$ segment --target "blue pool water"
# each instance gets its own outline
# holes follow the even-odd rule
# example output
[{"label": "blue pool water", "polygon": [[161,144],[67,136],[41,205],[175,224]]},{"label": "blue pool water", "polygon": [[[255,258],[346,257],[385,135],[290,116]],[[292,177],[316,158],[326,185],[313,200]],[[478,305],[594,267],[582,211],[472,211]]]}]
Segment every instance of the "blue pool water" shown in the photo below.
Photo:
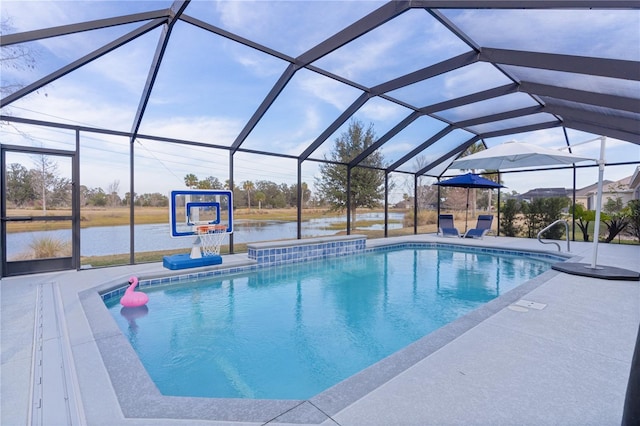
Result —
[{"label": "blue pool water", "polygon": [[120,306],[117,298],[107,302],[110,312],[131,343],[151,377],[163,394],[177,396],[283,399],[307,399],[326,389],[550,268],[549,261],[514,256],[428,248],[390,250],[263,269],[250,273],[231,275],[149,290],[150,301],[145,309],[131,312]]}]

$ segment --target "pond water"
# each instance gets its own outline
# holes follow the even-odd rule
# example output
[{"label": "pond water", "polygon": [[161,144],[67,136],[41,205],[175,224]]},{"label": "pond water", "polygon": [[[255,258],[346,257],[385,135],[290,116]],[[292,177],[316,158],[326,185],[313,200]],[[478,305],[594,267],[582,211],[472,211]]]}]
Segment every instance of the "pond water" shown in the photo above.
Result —
[{"label": "pond water", "polygon": [[[94,227],[81,229],[81,256],[96,256],[129,253],[129,225],[122,226]],[[285,239],[295,239],[297,235],[297,223],[280,221],[235,221],[234,226],[234,243],[245,243]],[[135,234],[135,251],[140,252],[179,249],[183,248],[189,250],[194,238],[171,238],[168,224],[160,224],[136,225],[134,230]],[[38,238],[47,237],[63,240],[70,240],[70,230],[9,233],[7,235],[8,259],[19,253],[29,252],[29,243]],[[337,234],[337,230],[328,228],[331,224],[340,223],[346,223],[346,219],[342,216],[318,218],[302,222],[302,237],[304,238]],[[357,220],[384,220],[384,213],[365,213],[357,215]],[[402,221],[404,213],[389,213],[389,220]],[[358,229],[380,230],[384,229],[384,223]],[[402,223],[389,223],[389,229],[398,229],[402,227]],[[228,244],[228,236],[223,244]]]}]

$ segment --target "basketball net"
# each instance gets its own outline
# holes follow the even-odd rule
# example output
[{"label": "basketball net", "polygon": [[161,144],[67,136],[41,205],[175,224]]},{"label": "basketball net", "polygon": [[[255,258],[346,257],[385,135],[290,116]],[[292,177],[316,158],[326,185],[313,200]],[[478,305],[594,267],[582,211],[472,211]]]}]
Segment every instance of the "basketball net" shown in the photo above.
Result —
[{"label": "basketball net", "polygon": [[226,235],[226,231],[227,227],[224,225],[200,225],[196,227],[196,234],[198,235],[199,245],[198,245],[197,240],[192,249],[190,257],[193,258],[200,258],[204,256],[208,256],[219,255],[220,251],[220,247]]}]

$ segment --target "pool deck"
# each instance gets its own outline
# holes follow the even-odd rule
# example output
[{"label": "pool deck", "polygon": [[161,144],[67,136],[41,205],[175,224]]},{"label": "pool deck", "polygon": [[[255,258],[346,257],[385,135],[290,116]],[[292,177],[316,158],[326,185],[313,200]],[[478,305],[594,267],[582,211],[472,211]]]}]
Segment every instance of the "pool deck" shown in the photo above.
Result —
[{"label": "pool deck", "polygon": [[[138,400],[144,405],[146,389],[132,388],[127,398],[113,383],[126,381],[126,377],[114,378],[105,365],[105,352],[98,346],[109,337],[97,331],[87,314],[82,294],[101,283],[128,279],[129,275],[154,276],[167,272],[159,263],[3,278],[0,287],[1,316],[0,425],[44,424],[135,425],[278,425],[311,424],[352,426],[361,425],[549,425],[619,425],[640,318],[640,281],[604,281],[550,270],[532,284],[503,295],[480,315],[472,313],[448,329],[455,337],[422,339],[422,348],[405,350],[374,367],[379,374],[374,381],[366,374],[358,381],[348,381],[307,401],[283,402],[276,416],[268,412],[279,404],[251,405],[226,400],[237,410],[254,410],[246,413],[247,422],[222,414],[219,420],[193,418],[187,405],[185,416],[170,419],[162,415],[162,406],[153,407],[152,413],[135,418],[125,415]],[[366,247],[406,241],[424,241],[556,253],[554,246],[542,246],[537,240],[488,236],[481,240],[451,239],[428,235],[369,240]],[[598,264],[640,271],[640,245],[599,244]],[[572,261],[590,263],[592,243],[571,242]],[[224,256],[224,266],[247,264],[247,254]],[[115,348],[108,356],[128,356],[127,348]],[[429,345],[428,355],[414,355]],[[188,405],[188,399],[174,399],[179,404]]]}]

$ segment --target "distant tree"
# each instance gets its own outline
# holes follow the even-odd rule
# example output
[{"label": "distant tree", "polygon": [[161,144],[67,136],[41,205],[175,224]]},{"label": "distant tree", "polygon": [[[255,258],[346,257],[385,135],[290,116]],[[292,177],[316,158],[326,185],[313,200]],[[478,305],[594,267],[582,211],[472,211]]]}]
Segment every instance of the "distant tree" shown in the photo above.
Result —
[{"label": "distant tree", "polygon": [[575,204],[575,207],[571,208],[570,213],[574,214],[575,219],[577,225],[581,231],[583,236],[583,241],[588,242],[589,240],[588,228],[590,223],[595,220],[595,211],[585,209],[583,205],[579,204]]},{"label": "distant tree", "polygon": [[88,203],[90,206],[103,207],[107,205],[108,199],[107,195],[102,188],[98,188],[92,192],[88,199]]},{"label": "distant tree", "polygon": [[[298,184],[294,184],[289,187],[287,191],[288,195],[287,200],[287,204],[290,206],[296,206],[298,198]],[[302,206],[305,207],[308,202],[311,198],[311,193],[306,182],[302,182],[301,189],[302,187]]]},{"label": "distant tree", "polygon": [[463,188],[455,187],[441,187],[440,189],[441,195],[444,200],[442,206],[447,210],[465,210],[467,205],[467,189]]},{"label": "distant tree", "polygon": [[247,202],[248,208],[250,211],[251,207],[251,192],[255,189],[255,185],[250,181],[244,181],[242,187],[245,192],[247,196]]},{"label": "distant tree", "polygon": [[169,202],[168,201],[168,197],[162,194],[158,193],[146,193],[136,197],[135,204],[136,206],[147,207],[164,207],[168,206]]},{"label": "distant tree", "polygon": [[46,215],[47,207],[47,196],[51,191],[52,187],[55,186],[58,178],[58,164],[53,159],[46,155],[42,154],[40,155],[35,155],[34,158],[35,169],[32,169],[32,181],[37,188],[36,190],[41,198],[41,206],[43,211]]},{"label": "distant tree", "polygon": [[69,207],[71,204],[71,196],[72,192],[71,187],[71,180],[68,178],[60,177],[56,177],[53,181],[49,183],[48,203],[50,207]]},{"label": "distant tree", "polygon": [[[334,147],[328,158],[325,154],[325,159],[332,162],[320,164],[320,177],[315,179],[320,197],[329,203],[331,211],[344,211],[347,207],[347,167],[342,164],[350,161],[374,143],[376,138],[372,125],[365,129],[360,121],[353,119],[349,124],[348,129],[335,140]],[[354,167],[351,172],[351,183],[350,206],[353,223],[355,222],[357,208],[362,207],[373,208],[379,206],[384,194],[384,171],[380,170],[386,166],[382,155],[379,151],[375,151],[360,164],[368,167]]]},{"label": "distant tree", "polygon": [[[131,204],[131,194],[130,192],[126,192],[125,195],[122,200],[123,205],[128,206]],[[134,199],[137,194],[135,192],[134,194]]]},{"label": "distant tree", "polygon": [[185,185],[189,188],[194,188],[197,186],[198,182],[198,178],[195,174],[189,173],[191,174],[187,174],[184,178]]},{"label": "distant tree", "polygon": [[113,207],[118,205],[121,204],[121,200],[118,194],[120,182],[119,180],[114,180],[113,182],[108,185],[107,193],[108,195],[108,200],[109,206]]},{"label": "distant tree", "polygon": [[[0,93],[3,97],[15,92],[25,85],[14,77],[23,74],[27,70],[36,68],[36,53],[33,43],[19,43],[13,45],[3,46],[0,52],[0,62],[4,70],[10,70],[17,71],[16,73],[4,72],[0,89]],[[4,35],[14,33],[15,29],[12,23],[11,17],[3,15],[0,21],[0,34]]]},{"label": "distant tree", "polygon": [[254,195],[255,200],[258,202],[258,206],[259,210],[260,210],[262,206],[262,202],[264,202],[266,198],[266,195],[261,191],[256,191]]},{"label": "distant tree", "polygon": [[[425,176],[421,175],[417,177],[417,190],[415,190],[416,179],[412,175],[405,178],[403,187],[409,192],[402,195],[404,201],[410,201],[417,193],[417,202],[418,208],[423,208],[425,209],[437,203],[438,192],[436,187],[425,183]],[[413,169],[417,171],[421,170],[427,166],[428,160],[425,155],[418,155],[413,161]]]},{"label": "distant tree", "polygon": [[218,178],[211,176],[209,176],[203,180],[198,180],[197,184],[197,188],[200,189],[212,189],[216,190],[223,189],[223,185],[219,180]]},{"label": "distant tree", "polygon": [[262,180],[255,182],[255,190],[262,192],[265,196],[263,207],[272,208],[280,208],[286,206],[286,201],[281,193],[281,189],[276,183],[269,181]]},{"label": "distant tree", "polygon": [[22,207],[33,202],[37,197],[32,180],[32,176],[26,167],[18,163],[13,163],[8,165],[6,173],[6,198],[8,202],[12,203],[17,207]]}]

